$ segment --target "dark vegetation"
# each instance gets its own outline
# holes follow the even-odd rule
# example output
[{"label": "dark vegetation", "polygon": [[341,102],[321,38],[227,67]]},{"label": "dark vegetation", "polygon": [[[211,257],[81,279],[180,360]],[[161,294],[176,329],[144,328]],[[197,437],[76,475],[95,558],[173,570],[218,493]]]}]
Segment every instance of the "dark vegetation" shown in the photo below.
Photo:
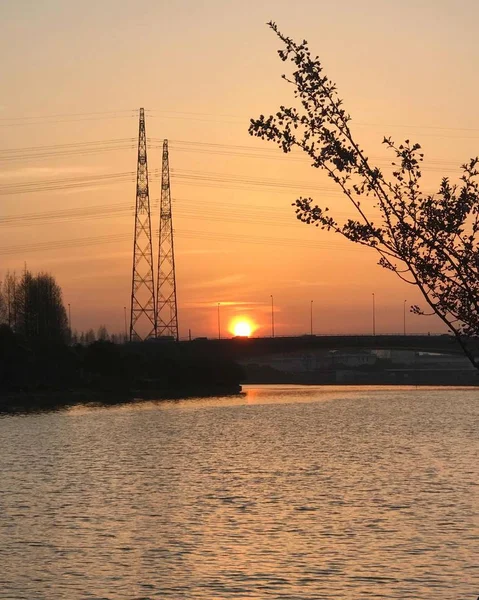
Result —
[{"label": "dark vegetation", "polygon": [[240,368],[232,361],[218,357],[206,358],[192,354],[188,348],[174,343],[149,342],[145,343],[118,344],[102,339],[86,344],[75,343],[71,338],[60,288],[51,275],[41,274],[35,276],[26,270],[20,279],[7,273],[0,296],[0,411],[33,409],[84,401],[119,402],[140,398],[164,398],[239,392]]},{"label": "dark vegetation", "polygon": [[[420,187],[422,155],[420,145],[409,140],[397,145],[390,137],[382,141],[393,154],[392,176],[388,177],[371,163],[353,135],[350,125],[351,117],[344,109],[333,82],[325,75],[319,58],[312,56],[306,41],[298,43],[281,33],[275,23],[269,22],[270,26],[284,46],[278,52],[282,61],[294,64],[292,76],[282,76],[293,88],[296,106],[281,106],[274,115],[250,120],[250,134],[276,143],[285,154],[297,147],[308,155],[313,168],[323,169],[340,188],[351,204],[351,217],[342,222],[336,220],[327,207],[320,207],[309,197],[300,197],[295,202],[297,217],[302,221],[336,233],[355,243],[372,248],[379,254],[379,265],[393,272],[404,281],[420,289],[431,315],[435,314],[445,323],[461,345],[470,362],[477,368],[473,347],[479,336],[479,158],[472,158],[463,165],[459,185],[444,177],[436,194],[425,194]],[[412,313],[426,314],[420,306],[411,306]]]},{"label": "dark vegetation", "polygon": [[50,274],[42,273],[34,275],[25,268],[21,278],[14,273],[7,272],[3,284],[0,288],[0,324],[4,324],[14,332],[18,338],[27,342],[40,343],[44,346],[63,344],[69,342],[69,332],[68,321],[65,308],[63,304],[61,288]]}]

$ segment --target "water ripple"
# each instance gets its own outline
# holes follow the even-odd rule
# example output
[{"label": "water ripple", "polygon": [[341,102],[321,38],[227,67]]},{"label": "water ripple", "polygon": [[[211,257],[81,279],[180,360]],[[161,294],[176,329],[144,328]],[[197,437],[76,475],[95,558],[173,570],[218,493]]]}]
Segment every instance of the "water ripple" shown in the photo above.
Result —
[{"label": "water ripple", "polygon": [[114,407],[79,407],[54,413],[0,418],[0,600],[111,600],[115,599],[288,600],[369,598],[431,600],[476,599],[479,587],[479,442],[476,427],[479,415],[478,390],[399,390],[276,386],[252,388],[242,397]]}]

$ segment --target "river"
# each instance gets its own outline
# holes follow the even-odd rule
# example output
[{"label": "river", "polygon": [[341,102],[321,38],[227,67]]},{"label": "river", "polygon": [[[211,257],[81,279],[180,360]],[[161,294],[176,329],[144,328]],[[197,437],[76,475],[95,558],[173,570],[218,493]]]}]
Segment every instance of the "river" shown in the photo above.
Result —
[{"label": "river", "polygon": [[253,600],[353,599],[476,600],[479,593],[479,389],[423,389],[356,387],[249,386],[242,396],[169,402],[149,402],[109,407],[81,406],[55,412],[0,417],[0,600],[156,599]]}]

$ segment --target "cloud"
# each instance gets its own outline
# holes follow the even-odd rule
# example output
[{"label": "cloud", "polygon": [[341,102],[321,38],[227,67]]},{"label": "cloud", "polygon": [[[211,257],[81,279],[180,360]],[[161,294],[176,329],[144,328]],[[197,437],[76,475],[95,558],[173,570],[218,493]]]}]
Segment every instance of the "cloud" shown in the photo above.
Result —
[{"label": "cloud", "polygon": [[329,285],[330,284],[326,281],[320,281],[300,280],[291,280],[290,284],[291,286],[302,287],[324,287]]},{"label": "cloud", "polygon": [[190,290],[221,287],[227,285],[233,284],[241,281],[245,279],[245,274],[235,274],[220,278],[197,282],[184,287]]},{"label": "cloud", "polygon": [[175,251],[176,256],[199,255],[218,254],[222,254],[233,253],[233,250],[215,249],[190,249],[192,250]]},{"label": "cloud", "polygon": [[[227,301],[223,302],[219,302],[222,307],[231,306],[236,307],[242,307],[246,309],[249,307],[258,306],[265,303],[259,302],[237,301]],[[182,305],[189,308],[210,308],[213,306],[217,306],[217,303],[209,301],[199,301],[195,302],[187,302]]]}]

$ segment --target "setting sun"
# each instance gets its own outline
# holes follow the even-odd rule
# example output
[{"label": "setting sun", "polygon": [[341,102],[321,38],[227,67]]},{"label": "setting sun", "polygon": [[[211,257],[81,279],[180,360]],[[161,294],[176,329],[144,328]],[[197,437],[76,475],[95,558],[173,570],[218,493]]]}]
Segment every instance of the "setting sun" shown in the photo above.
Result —
[{"label": "setting sun", "polygon": [[235,336],[248,337],[252,334],[253,330],[253,326],[251,322],[245,319],[241,318],[242,319],[236,319],[231,323],[230,330]]},{"label": "setting sun", "polygon": [[251,326],[248,322],[243,321],[237,322],[234,327],[234,335],[239,336],[244,336],[249,337],[251,334],[252,330]]}]

